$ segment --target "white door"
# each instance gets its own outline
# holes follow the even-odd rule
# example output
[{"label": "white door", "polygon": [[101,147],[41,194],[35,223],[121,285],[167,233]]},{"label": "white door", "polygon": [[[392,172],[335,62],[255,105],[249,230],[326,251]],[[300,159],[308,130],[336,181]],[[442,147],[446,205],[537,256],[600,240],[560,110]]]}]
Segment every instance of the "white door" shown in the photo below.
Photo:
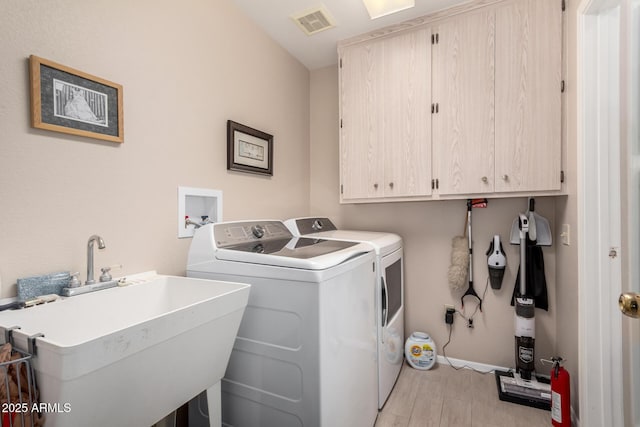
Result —
[{"label": "white door", "polygon": [[[624,268],[622,290],[634,301],[640,304],[640,130],[640,0],[630,0],[623,8],[621,15],[625,21],[622,23],[623,33],[627,44],[623,49],[623,70],[622,77],[625,82],[621,88],[622,110],[628,112],[622,115],[627,124],[623,133],[623,156],[625,160],[623,170],[623,189],[628,196],[628,205],[623,214],[627,228],[628,244],[629,248],[628,255],[624,260]],[[625,408],[626,426],[640,427],[640,356],[640,313],[636,304],[634,317],[623,317],[623,355],[625,367],[624,377],[625,391]]]},{"label": "white door", "polygon": [[581,221],[580,248],[580,427],[609,425],[615,426],[640,427],[640,319],[625,316],[619,311],[617,301],[621,292],[640,293],[640,146],[638,128],[640,116],[640,66],[640,0],[583,0],[578,11],[579,35],[580,114],[578,143],[581,151],[580,217]]}]

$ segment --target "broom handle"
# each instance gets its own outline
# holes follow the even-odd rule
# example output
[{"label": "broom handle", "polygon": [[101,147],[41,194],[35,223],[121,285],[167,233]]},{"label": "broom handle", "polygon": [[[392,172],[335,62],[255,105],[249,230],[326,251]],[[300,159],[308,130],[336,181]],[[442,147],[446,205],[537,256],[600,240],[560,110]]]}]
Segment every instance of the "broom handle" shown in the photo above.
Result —
[{"label": "broom handle", "polygon": [[525,296],[526,290],[526,249],[528,228],[528,219],[526,215],[520,214],[520,277],[520,293],[522,298],[526,297]]},{"label": "broom handle", "polygon": [[472,232],[471,213],[472,207],[470,201],[468,201],[467,218],[468,245],[469,253],[469,282],[472,283],[473,281],[473,268],[472,255],[473,257],[472,250]]}]

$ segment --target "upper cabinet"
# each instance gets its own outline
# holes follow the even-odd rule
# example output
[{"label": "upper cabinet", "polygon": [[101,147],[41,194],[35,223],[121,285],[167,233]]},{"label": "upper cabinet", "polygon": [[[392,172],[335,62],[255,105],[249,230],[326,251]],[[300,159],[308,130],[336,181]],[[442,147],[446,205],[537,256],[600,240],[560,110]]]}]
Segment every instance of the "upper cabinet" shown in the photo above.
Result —
[{"label": "upper cabinet", "polygon": [[349,200],[422,196],[431,195],[431,124],[430,120],[431,78],[431,46],[429,29],[420,29],[389,38],[377,39],[367,43],[353,45],[343,50],[340,55],[340,112],[341,200]]},{"label": "upper cabinet", "polygon": [[561,0],[511,0],[490,2],[479,0],[464,11],[457,9],[448,16],[447,11],[340,44],[340,162],[341,202],[350,202],[465,198],[477,195],[502,197],[529,194],[558,194],[561,188],[562,149],[561,126],[561,75],[562,15]]},{"label": "upper cabinet", "polygon": [[499,192],[524,192],[561,190],[561,94],[562,16],[560,0],[521,0],[496,8],[496,177],[495,190]]},{"label": "upper cabinet", "polygon": [[436,36],[433,48],[433,102],[435,106],[433,117],[433,133],[434,173],[439,194],[445,195],[493,192],[494,175],[495,109],[494,105],[495,43],[495,18],[493,10],[465,15],[441,24],[433,29]]}]

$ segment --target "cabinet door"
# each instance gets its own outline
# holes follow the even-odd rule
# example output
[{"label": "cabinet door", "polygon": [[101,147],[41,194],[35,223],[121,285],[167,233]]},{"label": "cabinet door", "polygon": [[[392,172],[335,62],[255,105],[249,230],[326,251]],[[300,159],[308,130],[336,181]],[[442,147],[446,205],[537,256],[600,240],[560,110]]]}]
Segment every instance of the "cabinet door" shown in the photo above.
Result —
[{"label": "cabinet door", "polygon": [[433,118],[434,176],[438,179],[439,194],[492,193],[494,181],[494,144],[495,140],[494,125],[494,81],[495,15],[493,11],[462,15],[444,23],[434,30],[437,40],[433,47],[433,93],[434,111]]},{"label": "cabinet door", "polygon": [[560,0],[522,0],[496,9],[496,183],[495,192],[560,190],[561,185],[561,66],[562,16]]},{"label": "cabinet door", "polygon": [[340,113],[341,117],[340,144],[341,196],[342,200],[383,197],[384,166],[383,137],[383,109],[384,57],[383,42],[375,41],[370,43],[351,46],[343,51],[341,57],[340,80]]},{"label": "cabinet door", "polygon": [[431,29],[422,29],[384,40],[384,56],[385,80],[383,102],[384,150],[385,161],[384,170],[384,197],[400,197],[423,196],[431,194],[431,119],[430,114],[431,92]]}]

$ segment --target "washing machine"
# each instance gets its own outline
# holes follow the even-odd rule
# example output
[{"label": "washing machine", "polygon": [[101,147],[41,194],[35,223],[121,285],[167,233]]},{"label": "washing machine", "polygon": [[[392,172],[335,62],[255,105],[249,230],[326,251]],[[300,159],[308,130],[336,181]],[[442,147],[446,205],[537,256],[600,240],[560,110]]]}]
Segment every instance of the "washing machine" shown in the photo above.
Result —
[{"label": "washing machine", "polygon": [[372,246],[365,243],[302,237],[295,237],[281,221],[266,220],[208,224],[196,230],[188,255],[187,276],[250,283],[251,292],[232,352],[227,370],[221,383],[223,425],[239,427],[321,427],[350,426],[373,427],[377,414],[377,352],[374,285],[375,281],[375,253]]},{"label": "washing machine", "polygon": [[382,408],[389,396],[397,380],[403,363],[404,347],[404,310],[403,253],[402,238],[396,234],[379,232],[340,230],[327,218],[316,217],[286,219],[285,224],[293,235],[341,241],[354,241],[368,243],[374,247],[376,254],[376,312],[378,360],[378,407]]}]

